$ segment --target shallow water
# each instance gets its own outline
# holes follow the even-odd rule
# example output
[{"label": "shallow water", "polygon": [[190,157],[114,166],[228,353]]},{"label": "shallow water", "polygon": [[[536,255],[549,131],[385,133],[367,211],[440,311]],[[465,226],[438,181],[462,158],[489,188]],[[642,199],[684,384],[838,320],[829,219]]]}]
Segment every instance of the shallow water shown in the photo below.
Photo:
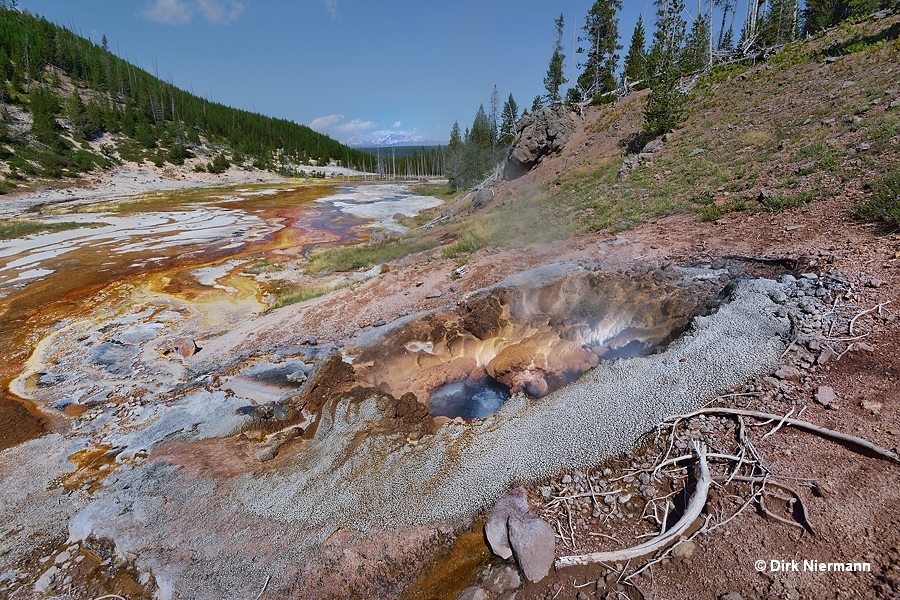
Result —
[{"label": "shallow water", "polygon": [[430,393],[430,412],[433,417],[444,416],[451,418],[459,417],[466,420],[486,417],[498,411],[503,404],[510,396],[510,390],[492,378],[488,377],[474,382],[470,380],[446,384]]},{"label": "shallow water", "polygon": [[261,310],[257,281],[239,275],[240,267],[248,261],[269,258],[288,260],[303,257],[314,247],[354,243],[368,236],[371,227],[403,228],[391,217],[398,213],[409,216],[440,201],[404,192],[399,186],[371,185],[346,185],[339,188],[327,183],[280,189],[225,189],[149,195],[134,204],[92,205],[89,212],[60,214],[59,207],[52,207],[42,221],[74,221],[101,225],[0,242],[0,415],[5,426],[0,430],[0,451],[47,431],[47,421],[65,421],[61,416],[43,414],[8,390],[11,383],[21,372],[40,339],[72,318],[86,318],[97,305],[113,306],[131,301],[129,290],[139,289],[188,301],[214,302],[218,298]]}]

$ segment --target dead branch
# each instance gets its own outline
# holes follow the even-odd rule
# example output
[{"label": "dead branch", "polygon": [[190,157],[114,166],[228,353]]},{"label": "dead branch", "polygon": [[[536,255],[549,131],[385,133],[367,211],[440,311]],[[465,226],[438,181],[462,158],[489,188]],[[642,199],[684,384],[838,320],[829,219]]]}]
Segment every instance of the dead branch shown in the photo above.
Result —
[{"label": "dead branch", "polygon": [[778,425],[762,436],[762,439],[765,439],[770,436],[777,432],[783,426],[787,420],[793,413],[795,409],[793,406],[790,411],[786,414],[784,416],[778,424]]},{"label": "dead branch", "polygon": [[[788,418],[784,420],[784,424],[813,433],[817,435],[853,445],[867,450],[896,464],[900,464],[900,456],[889,450],[862,438],[821,427],[802,420]],[[779,421],[783,418],[778,415],[747,410],[721,407],[700,409],[691,413],[671,416],[664,421],[679,421],[703,414],[735,415]]]},{"label": "dead branch", "polygon": [[879,311],[879,315],[882,308],[893,301],[889,300],[879,304],[874,307],[863,311],[854,316],[850,321],[848,331],[849,335],[852,336],[854,335],[853,331],[853,327],[856,320],[860,317],[864,315],[875,311]]},{"label": "dead branch", "polygon": [[[766,515],[786,524],[799,527],[808,531],[814,534],[814,529],[807,508],[800,495],[794,488],[778,482],[767,476],[763,477],[735,476],[731,480],[753,484],[761,484],[763,487],[758,491],[760,507]],[[772,513],[765,507],[764,500],[764,490],[765,486],[770,486],[779,488],[789,493],[799,503],[802,522],[790,521]],[[722,479],[714,477],[714,482]]]},{"label": "dead branch", "polygon": [[702,510],[705,505],[712,480],[707,463],[705,446],[701,446],[695,442],[695,449],[699,460],[700,476],[695,487],[695,491],[688,504],[681,519],[668,531],[663,530],[657,537],[642,544],[622,550],[606,552],[598,552],[581,555],[560,557],[555,563],[556,568],[602,562],[618,562],[627,561],[653,553],[670,545],[680,537],[700,515]]}]

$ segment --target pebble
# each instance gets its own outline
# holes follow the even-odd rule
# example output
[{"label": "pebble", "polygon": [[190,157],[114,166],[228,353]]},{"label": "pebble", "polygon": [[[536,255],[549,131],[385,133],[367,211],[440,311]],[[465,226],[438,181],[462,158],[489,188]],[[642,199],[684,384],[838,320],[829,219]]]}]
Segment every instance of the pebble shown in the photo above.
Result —
[{"label": "pebble", "polygon": [[815,491],[817,495],[823,498],[827,498],[834,495],[834,489],[830,485],[823,481],[820,481],[815,483]]},{"label": "pebble", "polygon": [[59,570],[55,565],[43,573],[34,584],[34,591],[40,594],[48,590],[57,577]]},{"label": "pebble", "polygon": [[832,408],[837,399],[837,396],[833,388],[829,386],[819,386],[816,391],[814,398],[817,403],[827,408]]},{"label": "pebble", "polygon": [[883,403],[875,401],[863,400],[859,405],[865,410],[876,416],[880,413],[883,407]]},{"label": "pebble", "polygon": [[795,367],[787,365],[784,365],[777,370],[774,375],[779,379],[786,381],[799,381],[801,377],[800,371]]},{"label": "pebble", "polygon": [[672,555],[677,560],[684,560],[692,557],[696,549],[696,545],[693,541],[685,540],[673,547]]}]

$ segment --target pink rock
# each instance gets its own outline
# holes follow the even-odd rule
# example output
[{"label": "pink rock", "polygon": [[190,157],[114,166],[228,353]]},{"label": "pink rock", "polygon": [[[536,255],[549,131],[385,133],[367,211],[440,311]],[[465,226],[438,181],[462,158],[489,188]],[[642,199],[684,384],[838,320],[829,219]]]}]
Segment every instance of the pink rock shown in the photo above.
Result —
[{"label": "pink rock", "polygon": [[526,496],[526,491],[522,486],[509,491],[499,499],[489,513],[485,525],[485,536],[492,552],[503,559],[507,559],[513,556],[513,551],[510,545],[507,523],[511,515],[528,513],[529,508]]},{"label": "pink rock", "polygon": [[883,403],[875,401],[863,400],[860,404],[862,408],[869,412],[873,415],[878,415],[883,407]]},{"label": "pink rock", "polygon": [[827,408],[831,407],[837,401],[837,396],[833,388],[826,386],[819,386],[815,393],[815,401],[823,406]]},{"label": "pink rock", "polygon": [[200,349],[192,338],[178,338],[173,341],[173,345],[176,352],[185,358],[192,356],[197,353]]},{"label": "pink rock", "polygon": [[777,370],[774,375],[781,380],[790,381],[796,382],[800,380],[801,376],[801,372],[795,367],[787,365],[784,365]]}]

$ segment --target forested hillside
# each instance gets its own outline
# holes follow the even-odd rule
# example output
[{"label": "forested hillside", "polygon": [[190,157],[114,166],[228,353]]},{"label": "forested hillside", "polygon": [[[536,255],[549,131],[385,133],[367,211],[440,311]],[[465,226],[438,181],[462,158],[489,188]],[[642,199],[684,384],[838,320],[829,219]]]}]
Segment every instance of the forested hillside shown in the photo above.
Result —
[{"label": "forested hillside", "polygon": [[[650,88],[641,135],[636,142],[642,144],[678,127],[684,118],[686,96],[682,88],[689,77],[705,73],[717,65],[764,60],[786,45],[844,22],[854,22],[878,11],[900,10],[900,0],[750,0],[743,4],[735,0],[698,0],[696,4],[682,0],[654,0],[655,19],[645,24],[643,16],[637,21],[620,69],[620,51],[626,47],[619,30],[619,15],[624,5],[622,0],[595,0],[583,20],[576,43],[569,49],[577,58],[577,70],[566,79],[565,15],[555,18],[552,50],[543,83],[546,93],[533,98],[529,111],[534,112],[546,106],[563,102],[579,112],[589,105],[610,105],[633,91]],[[520,118],[528,113],[528,109],[519,107],[511,94],[500,110],[500,95],[494,85],[488,113],[481,104],[471,126],[463,130],[458,122],[454,123],[445,157],[445,172],[453,188],[473,186],[488,176],[505,156]],[[738,16],[739,3],[746,12],[742,23]],[[563,93],[563,86],[568,83],[572,85]]]},{"label": "forested hillside", "polygon": [[[352,149],[303,125],[236,109],[195,96],[123,60],[109,50],[104,36],[100,46],[39,16],[1,4],[0,9],[0,158],[6,165],[1,191],[29,178],[73,176],[98,166],[107,167],[118,159],[182,164],[198,146],[213,147],[218,151],[208,168],[220,169],[232,162],[250,162],[258,168],[275,169],[291,163],[337,164],[372,169],[375,161],[371,155]],[[115,144],[90,145],[105,134],[117,134]]]}]

